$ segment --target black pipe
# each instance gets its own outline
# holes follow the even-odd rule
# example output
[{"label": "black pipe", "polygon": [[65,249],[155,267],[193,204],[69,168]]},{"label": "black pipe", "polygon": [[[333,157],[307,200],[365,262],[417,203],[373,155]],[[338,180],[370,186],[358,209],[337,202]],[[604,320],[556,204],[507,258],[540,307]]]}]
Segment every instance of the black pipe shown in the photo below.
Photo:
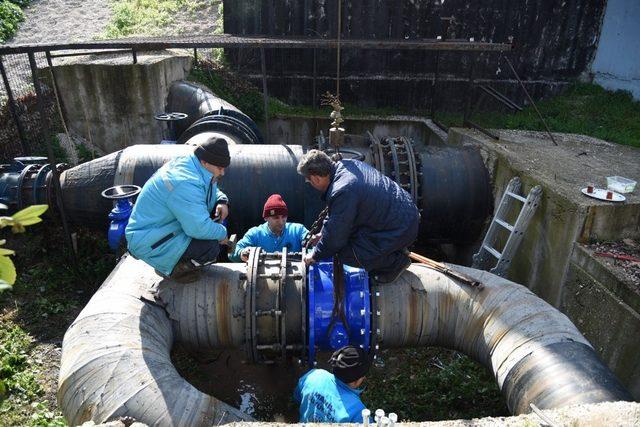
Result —
[{"label": "black pipe", "polygon": [[238,143],[251,144],[263,144],[264,140],[260,131],[253,120],[233,105],[214,94],[208,88],[192,82],[178,81],[171,85],[167,101],[166,111],[186,113],[188,117],[175,124],[175,130],[179,143],[184,143],[193,136],[204,131],[217,131],[225,133],[230,132],[236,136]]}]

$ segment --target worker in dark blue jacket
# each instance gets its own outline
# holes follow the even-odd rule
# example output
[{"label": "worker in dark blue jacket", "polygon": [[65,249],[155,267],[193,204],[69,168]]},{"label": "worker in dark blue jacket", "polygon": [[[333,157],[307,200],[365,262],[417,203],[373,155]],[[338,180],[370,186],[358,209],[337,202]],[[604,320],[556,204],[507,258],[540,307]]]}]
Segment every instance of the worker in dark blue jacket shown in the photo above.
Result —
[{"label": "worker in dark blue jacket", "polygon": [[266,252],[281,252],[285,247],[289,253],[291,252],[300,252],[302,248],[302,242],[309,231],[301,224],[288,222],[288,209],[286,203],[279,194],[272,194],[267,200],[263,208],[263,218],[265,222],[258,226],[251,228],[236,245],[233,253],[229,257],[230,261],[237,262],[242,261],[247,263],[250,247],[260,247]]},{"label": "worker in dark blue jacket", "polygon": [[328,207],[328,214],[323,225],[320,239],[311,253],[305,255],[304,260],[307,265],[336,256],[340,262],[351,266],[364,268],[377,283],[389,283],[395,281],[410,264],[407,247],[413,243],[417,236],[420,214],[410,195],[395,182],[367,164],[357,160],[343,160],[334,163],[328,155],[318,150],[310,150],[299,162],[297,170],[316,190],[320,191]]},{"label": "worker in dark blue jacket", "polygon": [[363,423],[362,412],[365,407],[359,396],[362,392],[361,386],[366,378],[370,365],[369,359],[362,349],[351,345],[342,348],[333,353],[329,362],[332,368],[332,373],[322,369],[313,369],[300,378],[293,397],[300,405],[299,414],[301,423],[323,422],[334,423]]}]

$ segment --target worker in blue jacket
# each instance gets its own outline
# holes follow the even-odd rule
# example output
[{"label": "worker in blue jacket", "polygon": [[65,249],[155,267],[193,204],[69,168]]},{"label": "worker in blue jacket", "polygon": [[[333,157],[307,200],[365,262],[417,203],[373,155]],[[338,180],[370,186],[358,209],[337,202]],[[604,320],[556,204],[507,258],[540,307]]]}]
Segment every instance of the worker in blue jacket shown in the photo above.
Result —
[{"label": "worker in blue jacket", "polygon": [[300,405],[299,414],[301,423],[325,422],[332,423],[363,423],[362,410],[366,408],[360,399],[361,387],[366,378],[370,365],[369,358],[361,348],[350,345],[342,348],[333,353],[329,362],[332,368],[332,373],[322,369],[313,369],[300,378],[293,397]]},{"label": "worker in blue jacket", "polygon": [[273,194],[267,200],[263,208],[263,218],[265,222],[259,226],[253,227],[237,243],[233,254],[229,256],[230,260],[235,262],[242,261],[247,262],[250,247],[259,247],[268,252],[279,252],[286,247],[288,252],[300,252],[302,248],[302,242],[309,231],[301,224],[287,222],[288,214],[288,209],[286,203],[279,194]]},{"label": "worker in blue jacket", "polygon": [[[179,280],[194,270],[193,260],[200,264],[215,260],[219,252],[219,243],[226,243],[227,233],[226,227],[214,220],[212,216],[222,220],[228,216],[228,200],[225,194],[218,190],[217,183],[230,163],[230,157],[226,139],[213,136],[197,147],[193,153],[175,159],[161,167],[145,184],[135,204],[125,233],[130,253],[154,267],[159,274]],[[211,214],[215,206],[215,215]]]},{"label": "worker in blue jacket", "polygon": [[299,162],[297,170],[314,188],[322,193],[322,199],[327,202],[328,213],[323,225],[320,238],[313,251],[304,256],[304,262],[309,265],[317,261],[337,256],[339,261],[350,266],[364,268],[377,283],[389,283],[395,281],[407,267],[411,265],[407,249],[417,237],[420,215],[412,197],[394,181],[379,172],[374,168],[358,160],[343,160],[334,163],[328,155],[318,150],[310,150]]}]

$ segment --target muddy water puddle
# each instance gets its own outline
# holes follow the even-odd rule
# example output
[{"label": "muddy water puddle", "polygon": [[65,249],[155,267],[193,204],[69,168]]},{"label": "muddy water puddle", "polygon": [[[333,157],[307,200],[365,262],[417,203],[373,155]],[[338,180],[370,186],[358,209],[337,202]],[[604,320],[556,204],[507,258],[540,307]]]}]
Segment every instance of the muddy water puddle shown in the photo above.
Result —
[{"label": "muddy water puddle", "polygon": [[226,350],[207,353],[190,353],[183,349],[173,349],[172,359],[179,373],[188,381],[199,390],[223,401],[262,421],[298,422],[298,408],[292,398],[298,379],[305,373],[305,369],[299,367],[295,359],[290,364],[278,363],[266,365],[255,365],[247,363],[244,352],[240,350]]}]

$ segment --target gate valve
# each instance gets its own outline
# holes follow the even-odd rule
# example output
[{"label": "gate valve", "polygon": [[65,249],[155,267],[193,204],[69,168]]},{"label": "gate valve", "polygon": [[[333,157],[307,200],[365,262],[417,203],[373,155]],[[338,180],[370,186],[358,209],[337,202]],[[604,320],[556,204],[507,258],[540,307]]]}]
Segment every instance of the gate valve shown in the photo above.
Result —
[{"label": "gate valve", "polygon": [[131,199],[141,191],[141,187],[134,185],[121,185],[108,188],[101,193],[102,197],[114,201],[114,206],[108,216],[111,221],[108,232],[108,240],[110,248],[114,251],[117,251],[123,238],[124,234],[133,206]]}]

